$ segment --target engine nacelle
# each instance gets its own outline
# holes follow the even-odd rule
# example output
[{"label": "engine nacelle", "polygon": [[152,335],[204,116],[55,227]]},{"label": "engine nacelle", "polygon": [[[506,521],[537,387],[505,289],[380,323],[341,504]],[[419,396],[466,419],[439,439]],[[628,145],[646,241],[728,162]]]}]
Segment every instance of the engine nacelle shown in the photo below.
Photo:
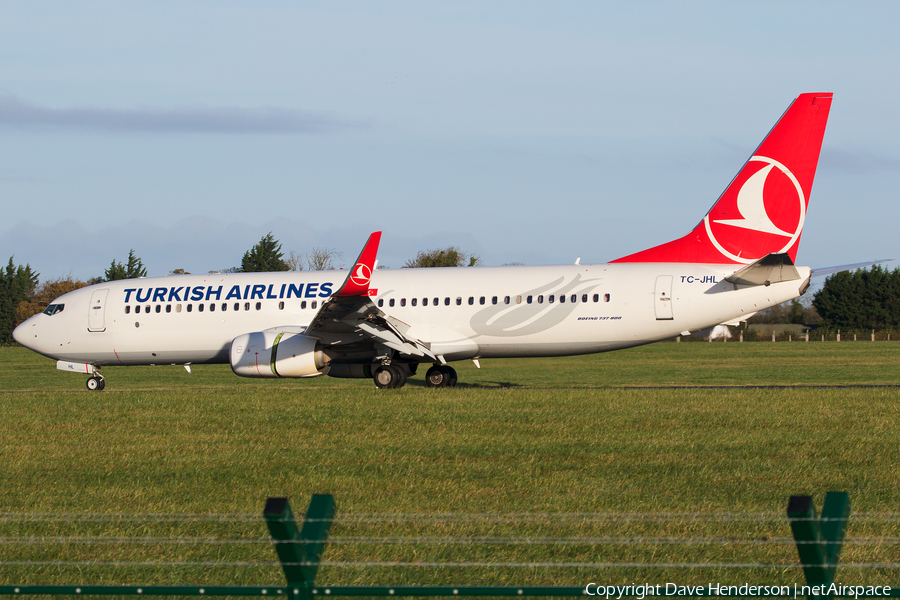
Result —
[{"label": "engine nacelle", "polygon": [[250,377],[313,377],[322,375],[328,372],[328,359],[318,347],[318,339],[300,334],[262,331],[240,335],[233,340],[230,355],[230,361],[233,372],[239,376]]}]

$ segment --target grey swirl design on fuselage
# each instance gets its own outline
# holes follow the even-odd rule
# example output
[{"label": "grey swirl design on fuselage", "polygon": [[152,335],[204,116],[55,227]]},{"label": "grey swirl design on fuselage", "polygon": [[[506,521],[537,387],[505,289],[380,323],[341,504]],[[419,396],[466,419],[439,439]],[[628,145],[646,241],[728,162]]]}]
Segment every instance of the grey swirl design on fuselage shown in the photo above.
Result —
[{"label": "grey swirl design on fuselage", "polygon": [[[579,295],[590,292],[599,285],[601,278],[584,279],[578,273],[573,280],[564,284],[565,277],[561,277],[548,284],[522,292],[522,304],[516,304],[513,296],[510,304],[504,304],[502,298],[498,304],[490,306],[477,312],[470,321],[470,325],[477,334],[486,336],[511,337],[530,335],[548,330],[565,320],[577,307],[577,303],[570,302],[568,296],[573,293]],[[537,303],[537,296],[551,291],[557,298],[555,303],[548,303],[546,297],[543,303]],[[530,295],[535,297],[532,304],[527,303],[526,298]],[[558,296],[567,296],[567,301],[563,303],[559,302]]]}]

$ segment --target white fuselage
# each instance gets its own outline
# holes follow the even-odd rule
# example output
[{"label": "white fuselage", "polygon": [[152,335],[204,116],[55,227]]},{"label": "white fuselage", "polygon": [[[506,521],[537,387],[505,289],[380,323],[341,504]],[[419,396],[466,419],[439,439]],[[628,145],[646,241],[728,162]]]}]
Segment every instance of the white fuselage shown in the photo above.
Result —
[{"label": "white fuselage", "polygon": [[[376,270],[371,279],[371,300],[387,315],[410,326],[406,336],[417,339],[446,361],[487,357],[556,356],[601,352],[649,343],[718,324],[742,320],[760,310],[797,297],[808,281],[810,269],[799,266],[801,280],[745,287],[724,281],[738,266],[669,262],[531,267],[459,268]],[[102,365],[228,363],[231,340],[242,334],[274,328],[294,328],[300,334],[331,294],[340,287],[347,271],[191,275],[106,282],[74,291],[55,300],[52,305],[65,305],[59,313],[34,315],[14,331],[16,341],[56,360]]]}]

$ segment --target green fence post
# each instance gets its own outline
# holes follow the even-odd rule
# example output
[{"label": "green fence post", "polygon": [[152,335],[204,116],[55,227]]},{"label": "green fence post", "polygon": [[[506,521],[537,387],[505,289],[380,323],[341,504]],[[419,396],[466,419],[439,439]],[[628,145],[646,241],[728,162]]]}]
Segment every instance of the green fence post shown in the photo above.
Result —
[{"label": "green fence post", "polygon": [[[792,496],[789,501],[787,512],[808,586],[828,586],[833,583],[850,508],[848,494],[843,492],[828,492],[826,496],[821,520],[817,517],[811,496]],[[816,598],[831,598],[830,594],[810,596]]]},{"label": "green fence post", "polygon": [[825,543],[825,552],[828,565],[828,574],[829,583],[834,581],[845,534],[847,522],[850,514],[850,508],[849,495],[845,492],[827,492],[825,498],[820,520],[820,530]]},{"label": "green fence post", "polygon": [[264,510],[264,515],[271,535],[276,542],[276,551],[283,568],[288,586],[294,588],[294,595],[301,595],[305,598],[311,598],[318,567],[335,511],[333,495],[317,495],[312,497],[302,530],[298,530],[296,522],[287,498],[268,498]]}]

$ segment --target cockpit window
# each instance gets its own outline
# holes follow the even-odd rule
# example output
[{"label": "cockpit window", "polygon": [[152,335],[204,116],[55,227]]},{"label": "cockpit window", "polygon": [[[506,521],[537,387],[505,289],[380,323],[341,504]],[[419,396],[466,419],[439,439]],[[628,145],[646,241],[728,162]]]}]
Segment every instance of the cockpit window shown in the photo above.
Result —
[{"label": "cockpit window", "polygon": [[63,311],[66,304],[51,304],[42,312],[47,315],[51,316]]}]

